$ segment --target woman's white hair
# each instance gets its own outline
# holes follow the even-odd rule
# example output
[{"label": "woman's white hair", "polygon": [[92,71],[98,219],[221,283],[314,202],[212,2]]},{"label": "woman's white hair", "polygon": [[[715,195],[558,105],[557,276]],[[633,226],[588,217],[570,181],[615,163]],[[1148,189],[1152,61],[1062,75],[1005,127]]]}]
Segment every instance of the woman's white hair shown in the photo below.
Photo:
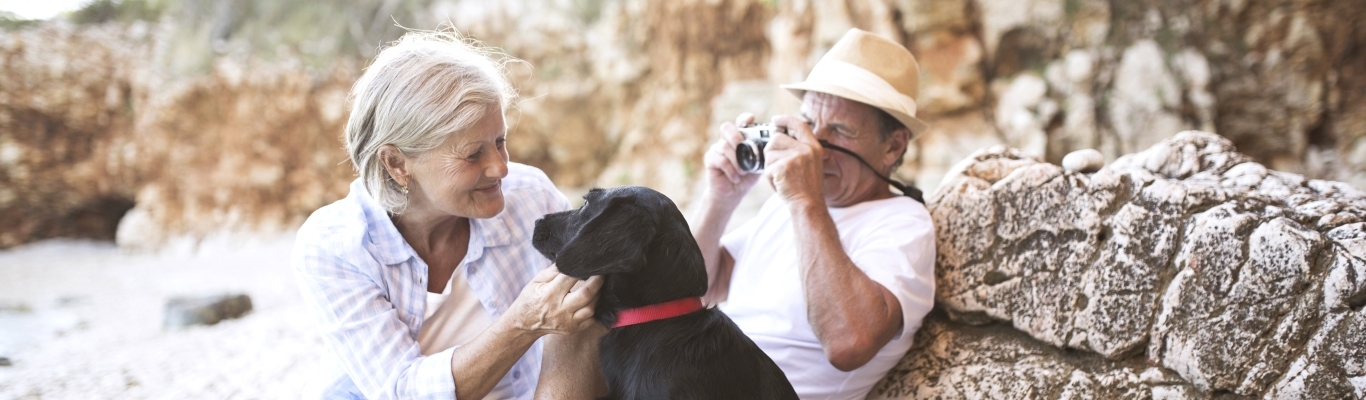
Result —
[{"label": "woman's white hair", "polygon": [[510,59],[502,53],[450,32],[438,31],[412,31],[383,49],[354,85],[349,96],[352,108],[345,130],[346,149],[368,193],[388,212],[401,214],[408,201],[400,186],[389,174],[379,156],[379,150],[386,145],[393,145],[405,156],[416,157],[436,147],[451,133],[462,131],[474,124],[494,105],[505,111],[516,95],[504,74],[503,65]]}]

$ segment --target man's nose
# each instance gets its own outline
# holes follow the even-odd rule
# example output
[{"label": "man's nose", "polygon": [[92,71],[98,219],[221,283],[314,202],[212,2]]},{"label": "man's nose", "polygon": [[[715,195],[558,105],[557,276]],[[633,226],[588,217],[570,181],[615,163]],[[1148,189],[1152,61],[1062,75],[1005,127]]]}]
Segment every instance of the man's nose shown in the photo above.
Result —
[{"label": "man's nose", "polygon": [[[812,134],[815,139],[817,139],[821,144],[823,148],[830,138],[830,134],[828,129],[822,129],[825,127],[814,124],[810,124]],[[830,151],[823,151],[822,160],[828,163],[830,156]]]}]

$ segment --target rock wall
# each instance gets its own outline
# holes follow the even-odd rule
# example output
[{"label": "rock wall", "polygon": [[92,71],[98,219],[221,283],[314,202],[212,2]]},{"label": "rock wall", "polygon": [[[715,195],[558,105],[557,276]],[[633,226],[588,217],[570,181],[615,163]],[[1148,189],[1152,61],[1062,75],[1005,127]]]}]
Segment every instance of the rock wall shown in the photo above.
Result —
[{"label": "rock wall", "polygon": [[[933,127],[899,173],[932,191],[950,166],[980,148],[1000,143],[1057,164],[1070,151],[1095,147],[1111,160],[1144,149],[1184,129],[1215,131],[1270,168],[1366,187],[1366,50],[1366,9],[1351,1],[1091,0],[900,0],[896,1],[780,1],[770,32],[775,51],[769,79],[781,82],[797,81],[848,27],[860,27],[901,40],[921,61],[921,112]],[[789,110],[796,101],[781,99]]]},{"label": "rock wall", "polygon": [[929,201],[937,231],[937,303],[943,314],[930,318],[917,337],[917,345],[875,392],[877,398],[1204,398],[1210,396],[1317,399],[1363,397],[1366,387],[1366,311],[1366,194],[1345,184],[1271,170],[1235,151],[1231,141],[1210,133],[1187,131],[1090,174],[1069,171],[1002,147],[980,151],[958,165]]},{"label": "rock wall", "polygon": [[326,75],[312,74],[288,63],[264,62],[251,57],[219,59],[202,76],[181,79],[150,61],[167,54],[152,25],[137,24],[88,27],[54,24],[9,33],[0,44],[0,66],[11,79],[0,80],[0,211],[5,226],[0,231],[0,248],[49,237],[86,237],[116,239],[133,246],[158,246],[172,235],[200,236],[226,229],[279,229],[301,223],[303,215],[342,196],[351,172],[338,140],[344,121],[344,101],[353,73],[341,67]]},{"label": "rock wall", "polygon": [[351,174],[340,149],[346,90],[381,43],[399,37],[405,27],[432,29],[447,24],[527,62],[507,65],[523,99],[511,113],[512,159],[540,167],[569,192],[592,186],[639,184],[658,188],[685,206],[698,189],[701,153],[714,138],[715,125],[746,110],[765,116],[795,111],[799,103],[776,84],[798,81],[850,26],[871,30],[905,43],[922,62],[921,115],[933,128],[916,142],[897,176],[933,193],[949,167],[981,148],[1002,144],[1054,163],[1073,149],[1097,148],[1110,160],[1148,147],[1185,128],[1218,132],[1268,168],[1366,187],[1366,23],[1366,9],[1349,0],[1294,1],[1154,0],[924,0],[772,1],[732,0],[529,0],[203,1],[166,2],[160,18],[147,23],[114,18],[98,26],[55,21],[0,30],[0,67],[9,78],[0,83],[0,214],[8,222],[0,232],[0,248],[48,237],[111,237],[125,211],[133,207],[123,235],[128,246],[151,246],[175,235],[200,236],[220,229],[291,227],[317,207],[343,195]]}]

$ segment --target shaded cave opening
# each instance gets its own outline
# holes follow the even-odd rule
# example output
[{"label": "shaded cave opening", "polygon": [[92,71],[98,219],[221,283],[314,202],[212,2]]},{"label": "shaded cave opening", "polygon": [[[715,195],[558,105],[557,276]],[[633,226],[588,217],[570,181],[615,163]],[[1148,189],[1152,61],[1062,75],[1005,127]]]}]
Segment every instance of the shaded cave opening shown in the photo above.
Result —
[{"label": "shaded cave opening", "polygon": [[60,237],[90,239],[105,241],[113,241],[120,221],[126,213],[134,207],[136,203],[130,198],[118,196],[101,196],[68,213],[62,218],[54,222],[48,235],[41,235],[48,237]]}]

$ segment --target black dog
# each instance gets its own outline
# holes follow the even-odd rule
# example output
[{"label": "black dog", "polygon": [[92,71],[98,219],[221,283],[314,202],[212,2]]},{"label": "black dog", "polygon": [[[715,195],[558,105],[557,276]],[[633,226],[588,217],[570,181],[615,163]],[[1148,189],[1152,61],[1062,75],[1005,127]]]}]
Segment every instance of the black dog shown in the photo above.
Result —
[{"label": "black dog", "polygon": [[[556,263],[562,273],[581,279],[603,274],[604,280],[594,317],[607,327],[615,326],[622,311],[673,301],[689,302],[706,294],[707,280],[703,257],[682,214],[671,200],[658,192],[641,186],[591,190],[580,209],[547,215],[536,222],[532,245]],[[722,312],[712,307],[673,317],[611,329],[600,342],[600,365],[608,386],[607,399],[797,399],[795,391],[778,366]]]}]

